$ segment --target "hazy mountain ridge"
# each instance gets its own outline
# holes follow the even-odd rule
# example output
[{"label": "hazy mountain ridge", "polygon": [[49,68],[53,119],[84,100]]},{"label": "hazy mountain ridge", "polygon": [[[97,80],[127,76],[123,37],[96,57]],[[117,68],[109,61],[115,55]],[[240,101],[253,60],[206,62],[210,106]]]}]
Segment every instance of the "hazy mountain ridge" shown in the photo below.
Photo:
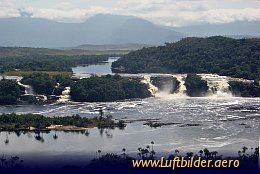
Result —
[{"label": "hazy mountain ridge", "polygon": [[235,22],[227,24],[206,24],[194,26],[174,27],[168,27],[157,25],[143,19],[131,16],[98,14],[81,23],[67,23],[57,22],[45,19],[31,18],[0,18],[0,46],[40,47],[52,48],[69,47],[77,47],[79,45],[83,45],[87,44],[92,45],[116,45],[134,43],[134,44],[157,45],[162,45],[166,42],[173,42],[178,41],[182,38],[189,36],[212,36],[216,35],[231,36],[235,35],[241,37],[245,36],[260,37],[259,27],[260,29],[260,21],[246,22]]},{"label": "hazy mountain ridge", "polygon": [[124,50],[128,51],[142,49],[140,48],[147,47],[151,47],[156,45],[142,44],[138,44],[130,43],[128,44],[108,44],[96,45],[88,44],[80,45],[75,47],[67,48],[62,48],[65,49],[73,49],[90,50],[98,50],[96,51],[101,50],[99,51],[104,50],[102,51],[109,50]]},{"label": "hazy mountain ridge", "polygon": [[208,36],[222,35],[223,36],[233,36],[235,35],[240,36],[244,36],[259,37],[260,35],[260,29],[259,31],[260,25],[260,21],[238,21],[236,22],[229,23],[223,24],[208,24],[198,25],[179,27],[174,27],[173,30],[181,32],[186,34],[189,36],[201,37]]},{"label": "hazy mountain ridge", "polygon": [[[134,17],[113,15],[97,15],[82,23],[62,23],[44,19],[26,18],[16,18],[0,19],[0,33],[1,37],[0,44],[2,46],[11,46],[34,47],[45,47],[49,48],[54,47],[73,47],[78,45],[89,44],[101,45],[102,44],[123,44],[132,43],[156,45],[165,43],[165,38],[172,38],[167,40],[173,42],[185,36],[182,34],[156,25],[148,21]],[[132,21],[139,21],[133,23]],[[143,35],[146,37],[139,37]],[[155,36],[154,33],[158,33]]]}]

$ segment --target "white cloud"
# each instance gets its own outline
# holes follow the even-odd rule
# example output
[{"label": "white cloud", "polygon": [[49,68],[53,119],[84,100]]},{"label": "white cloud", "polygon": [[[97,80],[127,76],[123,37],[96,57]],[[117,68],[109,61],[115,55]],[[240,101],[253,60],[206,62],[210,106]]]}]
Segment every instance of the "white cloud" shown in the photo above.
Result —
[{"label": "white cloud", "polygon": [[102,4],[103,0],[90,0],[86,1],[78,0],[65,1],[57,0],[42,0],[34,1],[30,4],[28,0],[26,4],[24,0],[0,0],[0,17],[14,17],[21,16],[21,11],[32,15],[30,16],[37,18],[45,18],[58,21],[75,22],[83,21],[97,13],[106,13],[127,15],[131,15],[144,18],[152,21],[156,23],[173,26],[184,25],[188,25],[202,23],[225,23],[237,21],[249,21],[260,20],[260,0],[248,0],[246,1],[240,0],[178,0],[108,0]]}]

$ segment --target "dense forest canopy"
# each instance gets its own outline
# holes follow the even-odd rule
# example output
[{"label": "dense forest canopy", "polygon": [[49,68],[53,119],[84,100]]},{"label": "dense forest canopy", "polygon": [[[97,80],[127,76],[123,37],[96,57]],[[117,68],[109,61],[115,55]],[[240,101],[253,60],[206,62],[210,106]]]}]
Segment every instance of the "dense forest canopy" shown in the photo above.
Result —
[{"label": "dense forest canopy", "polygon": [[185,80],[185,84],[183,85],[185,85],[187,90],[186,91],[187,95],[193,97],[203,96],[208,90],[208,88],[207,81],[203,80],[202,80],[201,76],[194,74],[188,74]]},{"label": "dense forest canopy", "polygon": [[78,65],[87,64],[91,64],[96,63],[100,61],[104,61],[108,59],[109,55],[75,55],[71,56],[65,55],[24,55],[22,56],[4,57],[0,57],[0,71],[8,71],[18,69],[22,70],[39,71],[71,71],[71,68]]},{"label": "dense forest canopy", "polygon": [[248,83],[236,81],[229,81],[230,89],[231,91],[234,96],[249,97],[260,97],[260,88],[259,83],[256,82],[252,83]]},{"label": "dense forest canopy", "polygon": [[203,38],[187,38],[175,43],[168,43],[164,46],[146,48],[136,51],[131,52],[112,64],[112,68],[116,71],[118,70],[128,73],[141,73],[145,72],[149,73],[153,72],[164,73],[216,73],[220,75],[224,75],[249,79],[253,79],[260,80],[260,38],[248,39],[234,39],[218,36],[213,37]]},{"label": "dense forest canopy", "polygon": [[0,80],[0,104],[12,104],[16,102],[20,94],[20,90],[18,85],[15,81],[7,80],[3,79],[5,80]]},{"label": "dense forest canopy", "polygon": [[[70,85],[71,83],[70,77],[66,76],[58,75],[52,76],[46,73],[31,73],[33,74],[24,75],[22,80],[21,81],[23,84],[30,85],[33,87],[34,92],[35,92],[38,94],[42,94],[46,95],[55,94],[55,90],[58,89],[57,84],[59,84],[59,88],[61,88],[61,90],[65,87]],[[61,93],[60,91],[59,96]]]},{"label": "dense forest canopy", "polygon": [[87,79],[83,79],[78,81],[71,85],[71,93],[70,93],[72,100],[80,102],[106,102],[126,99],[137,98],[143,98],[151,96],[150,91],[149,93],[147,84],[144,84],[137,81],[132,80],[132,81],[123,78],[118,75],[113,76],[111,75],[107,75],[105,76],[99,77],[95,77],[95,76]]},{"label": "dense forest canopy", "polygon": [[30,130],[30,127],[33,127],[37,129],[42,129],[47,130],[46,127],[53,125],[73,126],[80,127],[89,128],[87,127],[110,128],[119,127],[123,128],[125,126],[123,122],[122,121],[116,122],[113,120],[112,116],[100,117],[89,118],[81,117],[79,115],[63,117],[47,117],[42,115],[32,114],[28,114],[18,115],[14,113],[10,114],[1,114],[0,117],[0,130]]}]

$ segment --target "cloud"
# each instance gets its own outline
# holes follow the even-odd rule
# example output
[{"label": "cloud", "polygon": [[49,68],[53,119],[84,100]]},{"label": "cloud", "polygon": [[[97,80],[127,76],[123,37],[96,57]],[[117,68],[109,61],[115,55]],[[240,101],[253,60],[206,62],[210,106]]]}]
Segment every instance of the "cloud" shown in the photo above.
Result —
[{"label": "cloud", "polygon": [[227,23],[237,21],[256,21],[260,20],[260,0],[247,0],[246,2],[242,0],[232,0],[228,1],[224,0],[141,0],[108,0],[106,4],[102,4],[103,0],[87,1],[83,2],[79,0],[70,1],[46,0],[38,0],[38,2],[49,4],[44,6],[39,3],[37,7],[35,4],[37,2],[27,4],[20,0],[0,0],[0,17],[16,17],[21,16],[25,17],[44,18],[58,21],[73,22],[80,22],[85,20],[89,17],[99,13],[105,13],[136,16],[147,19],[155,23],[171,26],[178,26],[205,23]]}]

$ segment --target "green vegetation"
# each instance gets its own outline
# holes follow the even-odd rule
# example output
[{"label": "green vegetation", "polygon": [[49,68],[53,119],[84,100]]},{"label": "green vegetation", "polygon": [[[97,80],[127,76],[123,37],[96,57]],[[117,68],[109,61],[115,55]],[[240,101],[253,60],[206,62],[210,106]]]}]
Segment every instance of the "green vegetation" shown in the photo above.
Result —
[{"label": "green vegetation", "polygon": [[41,73],[34,73],[30,75],[25,75],[21,81],[22,83],[27,85],[31,85],[36,93],[39,94],[46,94],[50,95],[54,89],[56,84],[55,80],[48,75],[49,74]]},{"label": "green vegetation", "polygon": [[3,71],[12,71],[16,69],[22,70],[39,71],[71,71],[71,67],[72,67],[83,64],[91,64],[107,60],[108,56],[109,55],[77,55],[73,56],[59,55],[23,55],[25,56],[4,57],[0,58],[0,70]]},{"label": "green vegetation", "polygon": [[83,79],[78,81],[71,85],[71,96],[72,100],[80,102],[106,102],[126,99],[137,98],[144,98],[152,96],[148,90],[148,86],[137,81],[125,79],[118,75],[107,75],[105,76],[99,77],[95,77],[95,76],[88,79]]},{"label": "green vegetation", "polygon": [[207,92],[208,88],[207,83],[206,81],[201,79],[201,77],[195,74],[188,74],[185,80],[185,83],[187,95],[193,97],[202,96]]},{"label": "green vegetation", "polygon": [[[86,48],[83,44],[83,46],[75,47],[64,49],[57,49],[41,48],[21,47],[0,47],[0,58],[7,57],[29,56],[34,55],[47,55],[56,56],[60,55],[65,56],[89,55],[116,55],[123,53],[127,53],[131,50],[133,50],[129,44],[129,49],[124,49],[114,48],[114,50],[112,44],[109,50],[105,48],[107,47],[103,46],[93,45],[89,47],[87,46]],[[141,48],[145,46],[147,47],[149,45],[143,45],[142,47],[137,45],[135,48]]]},{"label": "green vegetation", "polygon": [[251,83],[253,82],[249,83],[242,82],[236,81],[230,81],[229,83],[230,87],[230,91],[231,90],[233,95],[237,96],[246,97],[260,97],[260,88],[259,83]]},{"label": "green vegetation", "polygon": [[74,116],[62,117],[47,117],[40,115],[30,114],[18,115],[14,113],[10,114],[4,114],[0,115],[0,130],[5,131],[27,130],[30,130],[30,126],[36,129],[37,130],[48,130],[47,126],[48,127],[52,125],[73,126],[80,128],[90,128],[95,127],[104,128],[123,127],[125,126],[123,122],[122,121],[116,122],[112,119],[112,116],[100,117],[89,118],[81,117],[78,115]]},{"label": "green vegetation", "polygon": [[224,75],[258,80],[260,79],[260,38],[248,39],[239,39],[239,40],[218,36],[203,38],[187,38],[175,43],[168,43],[164,46],[145,48],[137,51],[131,52],[112,64],[112,68],[116,71],[131,73],[151,72],[166,73],[215,73],[220,75]]},{"label": "green vegetation", "polygon": [[34,73],[45,73],[51,76],[55,76],[58,75],[70,77],[74,74],[70,71],[29,71],[25,70],[27,71],[23,70],[16,70],[12,71],[4,72],[4,75],[7,76],[21,76],[30,75]]},{"label": "green vegetation", "polygon": [[0,104],[12,104],[16,103],[17,100],[19,96],[20,92],[19,86],[18,85],[15,81],[7,80],[0,80]]},{"label": "green vegetation", "polygon": [[[56,88],[57,83],[61,84],[60,85],[59,87],[61,90],[65,87],[70,85],[71,81],[69,77],[70,76],[56,75],[52,76],[46,73],[31,73],[33,74],[24,75],[23,79],[21,81],[23,84],[30,85],[32,86],[34,90],[37,94],[41,94],[50,95],[54,93]],[[58,95],[62,94],[61,93],[60,91]]]}]

